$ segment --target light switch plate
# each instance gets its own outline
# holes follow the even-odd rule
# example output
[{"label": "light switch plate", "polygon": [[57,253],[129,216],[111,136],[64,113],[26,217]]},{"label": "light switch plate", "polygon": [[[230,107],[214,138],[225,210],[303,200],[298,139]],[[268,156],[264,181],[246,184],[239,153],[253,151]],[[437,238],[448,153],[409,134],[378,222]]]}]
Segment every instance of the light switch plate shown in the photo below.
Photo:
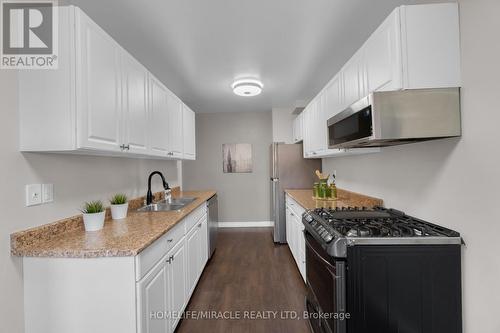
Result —
[{"label": "light switch plate", "polygon": [[26,185],[26,206],[31,206],[38,205],[42,203],[42,188],[41,184],[28,184],[30,185]]},{"label": "light switch plate", "polygon": [[54,201],[54,188],[53,184],[42,184],[42,202],[45,203],[49,203]]}]

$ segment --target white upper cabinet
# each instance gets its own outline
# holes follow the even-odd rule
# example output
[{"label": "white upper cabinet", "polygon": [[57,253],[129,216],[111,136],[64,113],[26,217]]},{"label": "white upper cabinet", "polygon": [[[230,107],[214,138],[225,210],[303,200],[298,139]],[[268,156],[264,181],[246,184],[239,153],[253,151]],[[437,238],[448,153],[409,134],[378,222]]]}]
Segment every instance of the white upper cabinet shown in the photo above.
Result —
[{"label": "white upper cabinet", "polygon": [[358,51],[347,63],[342,70],[342,74],[344,94],[344,108],[359,100],[364,96],[366,91],[365,86],[365,77],[363,52]]},{"label": "white upper cabinet", "polygon": [[131,56],[127,54],[122,54],[122,73],[123,83],[122,87],[123,97],[122,99],[123,103],[122,122],[123,134],[122,144],[124,149],[133,153],[143,154],[148,153],[148,133],[149,119],[148,110],[149,106],[148,99],[148,72],[142,65]]},{"label": "white upper cabinet", "polygon": [[78,142],[78,148],[119,151],[120,147],[121,89],[120,46],[97,25],[81,12],[77,12],[76,19],[76,33],[77,47],[76,62],[77,74],[80,78],[77,82],[77,92]]},{"label": "white upper cabinet", "polygon": [[154,76],[150,75],[149,78],[150,104],[150,144],[151,152],[155,155],[168,157],[170,152],[169,147],[169,113],[168,102],[170,91],[158,80]]},{"label": "white upper cabinet", "polygon": [[395,91],[405,89],[415,89],[457,87],[461,85],[458,5],[454,3],[439,4],[415,5],[398,7],[388,16],[363,45],[348,61],[320,93],[309,103],[304,112],[303,132],[304,136],[304,157],[324,157],[350,154],[369,153],[379,151],[379,149],[360,149],[334,150],[328,149],[327,120],[372,92],[381,91]]},{"label": "white upper cabinet", "polygon": [[170,94],[168,99],[169,129],[169,156],[178,158],[182,158],[183,150],[183,105],[181,101],[174,94]]},{"label": "white upper cabinet", "polygon": [[326,120],[333,116],[342,110],[344,105],[343,89],[342,82],[342,76],[340,72],[329,82],[325,89],[326,101],[325,110],[325,114]]},{"label": "white upper cabinet", "polygon": [[184,140],[183,141],[183,149],[184,159],[190,160],[194,160],[196,157],[196,148],[195,137],[196,139],[195,130],[195,114],[190,108],[183,104],[183,111],[182,115],[183,115],[182,119]]},{"label": "white upper cabinet", "polygon": [[296,143],[301,142],[303,139],[303,117],[304,113],[302,111],[301,113],[297,115],[295,119],[293,121],[293,142]]},{"label": "white upper cabinet", "polygon": [[[23,71],[19,74],[20,114],[20,151],[57,152],[75,152],[87,154],[175,159],[183,158],[184,141],[188,140],[191,153],[190,159],[194,159],[194,129],[184,134],[182,101],[149,72],[102,29],[77,7],[71,6],[60,6],[59,11],[59,66],[58,70]],[[194,116],[189,126],[194,126]]]},{"label": "white upper cabinet", "polygon": [[442,3],[444,4],[404,6],[400,10],[401,21],[403,80],[403,89],[410,89],[461,87],[459,16],[458,3]]},{"label": "white upper cabinet", "polygon": [[399,10],[395,10],[391,14],[376,30],[365,44],[364,48],[362,49],[364,58],[367,84],[368,92],[379,91],[399,90],[402,86],[401,47],[400,18]]}]

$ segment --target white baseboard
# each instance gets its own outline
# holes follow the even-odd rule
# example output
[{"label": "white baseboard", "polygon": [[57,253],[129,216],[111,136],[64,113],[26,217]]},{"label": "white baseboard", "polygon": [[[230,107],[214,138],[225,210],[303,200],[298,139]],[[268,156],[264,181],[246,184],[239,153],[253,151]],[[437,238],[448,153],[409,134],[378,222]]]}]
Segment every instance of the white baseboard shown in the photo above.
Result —
[{"label": "white baseboard", "polygon": [[273,227],[275,222],[271,221],[245,221],[243,222],[218,222],[219,229],[220,228],[238,228],[257,227]]}]

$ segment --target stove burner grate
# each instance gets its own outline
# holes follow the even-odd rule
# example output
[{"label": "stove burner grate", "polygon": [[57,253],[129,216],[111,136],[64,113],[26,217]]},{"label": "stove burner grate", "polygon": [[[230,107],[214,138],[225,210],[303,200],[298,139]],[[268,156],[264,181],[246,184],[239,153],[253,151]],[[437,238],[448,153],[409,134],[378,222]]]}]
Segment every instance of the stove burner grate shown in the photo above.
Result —
[{"label": "stove burner grate", "polygon": [[454,237],[460,235],[454,231],[408,216],[402,212],[395,210],[377,207],[373,209],[362,208],[342,207],[343,208],[329,209],[320,208],[313,211],[316,216],[316,220],[320,220],[322,225],[328,229],[332,229],[343,236],[350,237]]}]

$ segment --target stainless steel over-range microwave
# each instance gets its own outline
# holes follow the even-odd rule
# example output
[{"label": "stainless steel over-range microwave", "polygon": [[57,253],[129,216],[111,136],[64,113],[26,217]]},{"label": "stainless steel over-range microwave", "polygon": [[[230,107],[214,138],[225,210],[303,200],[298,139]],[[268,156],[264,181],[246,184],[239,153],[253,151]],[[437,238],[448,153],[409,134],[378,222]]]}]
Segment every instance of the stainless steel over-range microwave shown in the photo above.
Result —
[{"label": "stainless steel over-range microwave", "polygon": [[348,108],[329,119],[327,123],[328,127],[329,148],[353,148],[389,146],[442,138],[461,136],[460,99],[460,88],[438,88],[436,89],[425,89],[384,92],[375,92],[353,104]]}]

